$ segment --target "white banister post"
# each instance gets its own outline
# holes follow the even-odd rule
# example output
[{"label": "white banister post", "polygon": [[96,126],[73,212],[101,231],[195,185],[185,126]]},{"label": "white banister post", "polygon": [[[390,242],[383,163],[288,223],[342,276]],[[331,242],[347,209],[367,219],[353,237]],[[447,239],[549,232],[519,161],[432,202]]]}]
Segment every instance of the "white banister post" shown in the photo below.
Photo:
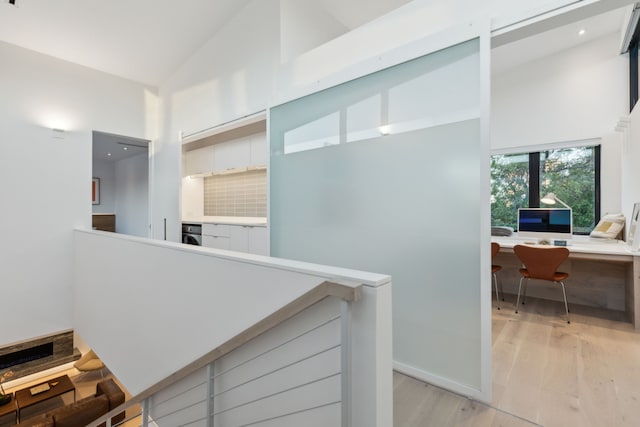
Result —
[{"label": "white banister post", "polygon": [[351,343],[352,331],[352,309],[351,302],[342,300],[341,304],[341,393],[342,417],[342,427],[350,427],[352,422],[352,371],[351,367],[352,361]]},{"label": "white banister post", "polygon": [[206,391],[207,395],[206,407],[207,419],[207,427],[214,427],[214,394],[215,390],[214,385],[214,362],[207,365],[206,373],[207,377]]},{"label": "white banister post", "polygon": [[142,405],[141,411],[142,421],[142,427],[148,427],[149,423],[149,398],[143,400]]}]

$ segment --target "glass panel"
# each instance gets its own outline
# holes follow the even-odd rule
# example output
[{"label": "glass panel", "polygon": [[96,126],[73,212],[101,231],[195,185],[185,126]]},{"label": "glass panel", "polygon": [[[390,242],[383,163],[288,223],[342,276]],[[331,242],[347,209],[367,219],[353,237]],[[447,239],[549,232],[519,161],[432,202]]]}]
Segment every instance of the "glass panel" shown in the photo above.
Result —
[{"label": "glass panel", "polygon": [[[480,390],[481,372],[480,296],[481,284],[480,252],[488,242],[481,241],[481,209],[487,209],[485,184],[489,178],[481,167],[489,152],[480,146],[480,85],[479,42],[473,40],[273,108],[270,114],[270,136],[271,254],[275,256],[390,274],[393,278],[394,361],[414,371]],[[326,121],[326,125],[317,126],[318,121]]]},{"label": "glass panel", "polygon": [[529,154],[502,155],[491,156],[491,222],[493,226],[509,226],[517,231],[517,212],[519,208],[529,207]]},{"label": "glass panel", "polygon": [[[572,148],[548,150],[540,153],[540,193],[542,197],[551,192],[573,209],[573,226],[575,234],[588,234],[595,226],[595,147],[576,147]],[[560,203],[556,203],[553,207],[565,207]]]}]

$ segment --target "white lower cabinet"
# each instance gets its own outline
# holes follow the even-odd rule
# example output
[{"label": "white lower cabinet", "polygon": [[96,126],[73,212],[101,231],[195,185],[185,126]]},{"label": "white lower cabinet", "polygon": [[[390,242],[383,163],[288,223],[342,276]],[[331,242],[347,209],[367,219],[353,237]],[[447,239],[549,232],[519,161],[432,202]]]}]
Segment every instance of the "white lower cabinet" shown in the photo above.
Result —
[{"label": "white lower cabinet", "polygon": [[243,226],[230,226],[230,250],[241,252],[249,252],[248,235],[248,229]]},{"label": "white lower cabinet", "polygon": [[259,226],[234,225],[222,224],[209,224],[203,224],[202,231],[202,246],[207,247],[221,249],[264,255],[269,255],[269,236],[267,227]]},{"label": "white lower cabinet", "polygon": [[202,246],[212,248],[230,250],[230,238],[225,236],[212,236],[202,234]]},{"label": "white lower cabinet", "polygon": [[249,237],[248,241],[249,245],[249,249],[248,252],[255,254],[270,256],[270,244],[268,228],[266,227],[248,227],[249,231]]}]

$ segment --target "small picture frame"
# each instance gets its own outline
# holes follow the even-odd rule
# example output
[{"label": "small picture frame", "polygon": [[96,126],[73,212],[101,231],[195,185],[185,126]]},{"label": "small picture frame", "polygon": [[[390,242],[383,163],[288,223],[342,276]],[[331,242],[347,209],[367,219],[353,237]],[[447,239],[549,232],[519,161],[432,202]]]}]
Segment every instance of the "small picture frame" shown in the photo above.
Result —
[{"label": "small picture frame", "polygon": [[635,203],[632,215],[630,219],[629,232],[627,238],[627,242],[630,247],[631,251],[638,251],[640,244],[640,225],[639,221],[640,217],[640,203]]},{"label": "small picture frame", "polygon": [[95,205],[99,205],[100,203],[100,178],[95,178],[95,176],[92,180],[92,204]]}]

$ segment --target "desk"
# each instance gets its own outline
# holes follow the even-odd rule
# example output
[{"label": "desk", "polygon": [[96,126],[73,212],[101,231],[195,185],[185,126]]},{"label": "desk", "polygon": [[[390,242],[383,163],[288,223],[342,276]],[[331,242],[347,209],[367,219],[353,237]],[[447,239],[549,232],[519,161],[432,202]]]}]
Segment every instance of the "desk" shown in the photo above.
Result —
[{"label": "desk", "polygon": [[[569,279],[565,282],[573,291],[574,296],[581,293],[580,285],[582,280],[588,282],[587,290],[581,296],[580,303],[616,310],[624,310],[627,314],[628,319],[636,329],[640,329],[640,252],[631,252],[627,244],[623,242],[617,243],[606,243],[594,242],[586,236],[576,236],[567,242],[570,253],[569,259],[559,269],[570,273]],[[501,244],[500,257],[496,263],[504,265],[503,271],[510,267],[516,274],[519,262],[513,253],[513,247],[518,244],[533,243],[531,238],[520,238],[515,235],[511,237],[492,237],[492,241]],[[597,299],[616,287],[622,285],[623,292],[619,295],[605,295],[608,299],[605,304]],[[519,275],[513,274],[513,278],[519,280]],[[500,274],[508,279],[510,274]]]}]

